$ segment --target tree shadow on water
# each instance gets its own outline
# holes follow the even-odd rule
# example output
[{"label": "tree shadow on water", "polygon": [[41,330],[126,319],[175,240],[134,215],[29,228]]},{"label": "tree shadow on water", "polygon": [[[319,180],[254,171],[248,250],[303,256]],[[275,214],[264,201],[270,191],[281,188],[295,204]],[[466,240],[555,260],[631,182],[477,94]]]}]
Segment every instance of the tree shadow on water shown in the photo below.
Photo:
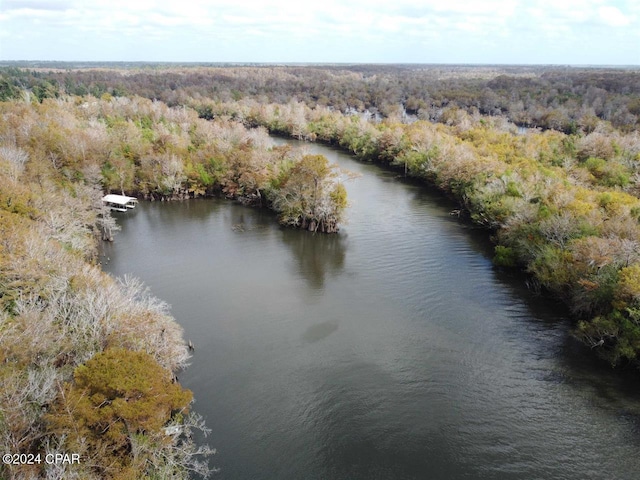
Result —
[{"label": "tree shadow on water", "polygon": [[305,279],[309,287],[314,290],[320,290],[324,287],[327,276],[334,276],[340,273],[344,269],[344,265],[347,247],[347,239],[345,235],[337,234],[316,234],[305,231],[288,229],[284,229],[282,238],[285,245],[289,247],[293,255],[295,272]]}]

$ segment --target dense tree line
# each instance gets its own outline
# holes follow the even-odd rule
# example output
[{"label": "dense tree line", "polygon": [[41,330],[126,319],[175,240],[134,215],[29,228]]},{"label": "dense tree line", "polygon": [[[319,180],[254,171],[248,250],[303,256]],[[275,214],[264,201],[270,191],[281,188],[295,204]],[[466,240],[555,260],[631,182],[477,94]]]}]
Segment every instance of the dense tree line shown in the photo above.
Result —
[{"label": "dense tree line", "polygon": [[[91,97],[66,97],[62,99],[46,99],[41,103],[10,102],[5,104],[4,134],[8,148],[20,151],[30,150],[30,158],[37,158],[45,176],[54,175],[69,179],[89,179],[109,192],[135,194],[151,200],[182,199],[216,195],[223,195],[245,203],[272,207],[281,214],[283,223],[325,232],[335,232],[346,204],[346,195],[341,182],[343,178],[335,167],[314,163],[310,171],[313,175],[305,179],[298,175],[301,162],[311,165],[300,152],[287,147],[273,148],[265,129],[248,129],[238,122],[222,119],[211,122],[199,118],[196,111],[186,107],[171,108],[161,102],[135,97],[115,97],[105,94],[101,100]],[[296,188],[306,192],[293,209],[291,202],[285,201]],[[314,184],[313,195],[305,188],[306,180]]]},{"label": "dense tree line", "polygon": [[526,66],[516,67],[499,66],[489,67],[405,65],[231,66],[120,65],[109,64],[100,69],[79,65],[50,64],[37,69],[3,68],[0,83],[0,99],[15,94],[18,89],[28,88],[40,99],[61,94],[100,96],[105,93],[118,96],[134,94],[163,101],[171,106],[184,104],[188,98],[207,98],[223,101],[251,98],[266,103],[286,103],[293,98],[310,106],[329,106],[344,113],[355,111],[383,117],[404,116],[445,123],[451,110],[461,109],[470,114],[478,113],[491,116],[505,116],[518,125],[558,130],[568,133],[593,131],[598,121],[607,121],[617,128],[628,131],[638,128],[640,117],[640,72],[636,69],[622,69]]}]

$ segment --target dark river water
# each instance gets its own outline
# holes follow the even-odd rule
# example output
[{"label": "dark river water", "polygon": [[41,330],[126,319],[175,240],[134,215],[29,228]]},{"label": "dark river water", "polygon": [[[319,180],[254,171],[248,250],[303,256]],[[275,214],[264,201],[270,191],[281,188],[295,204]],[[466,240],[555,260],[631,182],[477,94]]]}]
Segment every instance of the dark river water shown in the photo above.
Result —
[{"label": "dark river water", "polygon": [[318,145],[306,147],[362,175],[346,184],[351,204],[347,222],[338,235],[328,236],[281,228],[271,212],[239,206],[221,199],[170,203],[143,203],[134,211],[117,219],[123,228],[112,245],[105,245],[106,270],[117,276],[129,274],[142,278],[154,294],[172,305],[172,312],[196,347],[190,368],[179,374],[181,382],[195,393],[195,407],[213,431],[205,441],[219,451],[210,463],[221,470],[213,479],[640,479],[640,380],[629,373],[614,373],[569,337],[570,325],[561,306],[527,292],[521,276],[493,268],[486,232],[476,231],[448,214],[454,205],[377,167],[357,163],[348,156]]}]

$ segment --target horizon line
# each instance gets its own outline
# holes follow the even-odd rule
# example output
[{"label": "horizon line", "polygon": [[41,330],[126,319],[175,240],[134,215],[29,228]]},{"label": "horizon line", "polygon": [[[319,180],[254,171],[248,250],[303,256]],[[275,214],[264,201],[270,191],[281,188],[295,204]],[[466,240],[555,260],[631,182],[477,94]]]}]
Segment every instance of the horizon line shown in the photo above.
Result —
[{"label": "horizon line", "polygon": [[337,66],[347,66],[351,65],[364,66],[440,66],[481,67],[554,67],[577,68],[640,68],[640,64],[582,64],[560,63],[503,63],[445,62],[360,62],[356,61],[350,62],[342,61],[338,62],[326,61],[199,61],[187,60],[183,61],[169,60],[30,60],[24,59],[16,60],[0,59],[0,66],[5,63],[34,63],[53,64],[57,63],[68,64],[136,64],[159,65],[180,65],[223,66],[227,65],[240,66],[309,66],[314,65]]}]

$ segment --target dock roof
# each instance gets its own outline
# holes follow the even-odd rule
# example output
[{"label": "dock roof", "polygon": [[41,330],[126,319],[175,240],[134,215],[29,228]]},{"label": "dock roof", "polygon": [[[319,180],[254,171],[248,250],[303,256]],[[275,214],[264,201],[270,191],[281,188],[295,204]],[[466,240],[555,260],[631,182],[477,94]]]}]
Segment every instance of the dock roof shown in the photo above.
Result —
[{"label": "dock roof", "polygon": [[123,195],[109,194],[102,198],[103,202],[106,202],[119,205],[125,205],[130,202],[138,200],[134,197],[125,196]]}]

